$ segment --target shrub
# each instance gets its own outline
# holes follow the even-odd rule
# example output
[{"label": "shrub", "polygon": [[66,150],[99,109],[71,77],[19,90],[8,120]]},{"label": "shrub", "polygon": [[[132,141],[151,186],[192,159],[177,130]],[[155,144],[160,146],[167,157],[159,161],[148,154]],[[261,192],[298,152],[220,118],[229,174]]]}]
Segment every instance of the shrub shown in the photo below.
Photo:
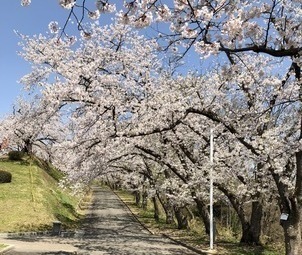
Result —
[{"label": "shrub", "polygon": [[12,179],[12,175],[11,173],[6,171],[0,170],[0,183],[10,183]]},{"label": "shrub", "polygon": [[14,161],[22,160],[23,155],[24,157],[24,152],[20,151],[10,151],[8,154],[10,160],[16,160]]}]

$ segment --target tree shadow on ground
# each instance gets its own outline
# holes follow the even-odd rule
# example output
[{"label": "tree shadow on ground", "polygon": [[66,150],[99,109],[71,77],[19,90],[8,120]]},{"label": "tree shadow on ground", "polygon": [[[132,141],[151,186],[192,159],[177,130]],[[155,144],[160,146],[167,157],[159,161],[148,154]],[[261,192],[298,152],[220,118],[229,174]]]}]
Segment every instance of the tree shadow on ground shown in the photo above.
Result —
[{"label": "tree shadow on ground", "polygon": [[49,252],[41,253],[41,255],[70,255],[73,254],[71,255],[79,254],[74,252],[68,252],[60,251],[58,252]]}]

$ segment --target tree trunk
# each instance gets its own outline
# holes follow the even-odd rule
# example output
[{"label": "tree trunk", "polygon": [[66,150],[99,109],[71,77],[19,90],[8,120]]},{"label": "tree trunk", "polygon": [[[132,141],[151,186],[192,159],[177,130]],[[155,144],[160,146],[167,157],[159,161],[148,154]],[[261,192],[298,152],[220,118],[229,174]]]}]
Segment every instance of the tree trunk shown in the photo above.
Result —
[{"label": "tree trunk", "polygon": [[282,220],[281,222],[284,232],[285,243],[286,255],[301,255],[302,253],[301,227],[301,222],[300,218],[302,213],[302,211],[292,210],[290,215],[289,216],[288,220]]},{"label": "tree trunk", "polygon": [[166,224],[173,224],[174,222],[174,214],[172,208],[172,206],[168,205],[166,208],[165,213],[166,211]]},{"label": "tree trunk", "polygon": [[135,192],[134,190],[135,202],[136,206],[140,206],[141,198],[141,196],[140,191],[136,190]]},{"label": "tree trunk", "polygon": [[[295,191],[293,195],[289,196],[287,194],[287,190],[283,183],[280,181],[280,177],[273,174],[274,179],[278,188],[279,193],[280,197],[280,204],[281,213],[284,212],[288,214],[288,219],[280,222],[284,231],[285,243],[286,255],[302,255],[302,240],[301,236],[302,226],[301,227],[302,221],[302,151],[300,150],[295,153],[296,165],[296,176]],[[297,63],[293,62],[293,66],[294,68],[297,81],[299,81],[300,85],[300,92],[299,96],[301,97],[302,90],[301,77],[301,67]],[[300,115],[300,132],[299,141],[302,141],[302,118]],[[293,169],[289,168],[285,171],[290,173],[294,171]]]},{"label": "tree trunk", "polygon": [[261,223],[263,212],[263,205],[259,201],[256,201],[252,202],[252,208],[251,217],[249,222],[246,221],[244,215],[241,216],[242,232],[242,236],[240,242],[241,243],[252,245],[261,245],[260,239],[261,231]]},{"label": "tree trunk", "polygon": [[215,185],[219,188],[219,190],[223,192],[229,200],[231,202],[232,206],[236,212],[241,224],[242,232],[242,236],[240,242],[245,244],[252,245],[260,245],[261,224],[263,207],[260,201],[254,201],[252,204],[252,211],[251,216],[249,220],[248,219],[245,212],[243,207],[239,200],[237,198],[235,194],[227,189],[223,186],[218,184]]},{"label": "tree trunk", "polygon": [[174,206],[174,210],[176,219],[177,221],[177,225],[178,229],[188,229],[189,226],[187,216],[186,214],[185,216],[184,209],[183,207]]},{"label": "tree trunk", "polygon": [[253,242],[257,245],[261,245],[260,237],[261,235],[262,226],[261,226],[263,214],[263,204],[259,201],[255,201],[253,202],[252,203],[252,212],[250,220],[251,228],[251,233],[253,237]]},{"label": "tree trunk", "polygon": [[30,156],[33,154],[32,149],[32,143],[30,139],[26,139],[24,142],[24,148],[22,150],[23,152]]},{"label": "tree trunk", "polygon": [[154,209],[154,219],[157,221],[155,222],[159,222],[159,209],[156,197],[155,196],[153,197],[152,198]]},{"label": "tree trunk", "polygon": [[173,224],[174,222],[174,215],[173,208],[170,203],[168,199],[167,200],[166,202],[161,198],[159,194],[157,194],[158,199],[162,206],[165,212],[166,216],[166,224]]},{"label": "tree trunk", "polygon": [[[295,156],[296,158],[296,179],[295,192],[291,198],[286,193],[286,187],[280,181],[280,177],[276,175],[273,175],[277,185],[280,196],[280,207],[281,213],[288,213],[288,220],[281,220],[281,224],[283,228],[284,232],[285,247],[286,251],[286,255],[302,255],[302,240],[301,233],[302,229],[301,225],[302,221],[301,216],[302,218],[302,151],[298,151]],[[289,171],[289,169],[286,170]]]},{"label": "tree trunk", "polygon": [[205,230],[207,235],[210,235],[210,218],[207,206],[205,205],[203,201],[197,198],[194,199],[194,200],[197,206],[198,213],[202,220],[204,224]]},{"label": "tree trunk", "polygon": [[147,210],[148,200],[148,193],[145,191],[143,191],[142,198],[142,206],[143,210]]},{"label": "tree trunk", "polygon": [[[296,158],[296,177],[295,192],[289,196],[288,191],[288,187],[281,181],[281,177],[277,174],[271,168],[272,175],[277,186],[280,199],[279,200],[279,205],[281,213],[288,215],[287,219],[280,219],[281,226],[283,227],[284,232],[284,236],[286,255],[302,255],[302,239],[301,235],[302,227],[302,189],[302,151],[298,151],[295,156]],[[288,162],[285,171],[291,173],[293,170]]]}]

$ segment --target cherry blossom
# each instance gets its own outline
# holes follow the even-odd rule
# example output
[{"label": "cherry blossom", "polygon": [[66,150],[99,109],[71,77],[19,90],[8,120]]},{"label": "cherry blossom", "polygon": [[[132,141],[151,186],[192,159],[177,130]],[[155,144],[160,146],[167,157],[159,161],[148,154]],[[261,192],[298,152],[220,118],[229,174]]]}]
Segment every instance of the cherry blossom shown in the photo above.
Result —
[{"label": "cherry blossom", "polygon": [[63,8],[70,9],[76,4],[76,0],[59,0],[59,3]]},{"label": "cherry blossom", "polygon": [[48,27],[50,31],[50,32],[55,34],[58,33],[59,29],[59,25],[58,22],[53,21],[49,23]]},{"label": "cherry blossom", "polygon": [[31,4],[31,0],[21,0],[21,5],[24,6],[29,6]]}]

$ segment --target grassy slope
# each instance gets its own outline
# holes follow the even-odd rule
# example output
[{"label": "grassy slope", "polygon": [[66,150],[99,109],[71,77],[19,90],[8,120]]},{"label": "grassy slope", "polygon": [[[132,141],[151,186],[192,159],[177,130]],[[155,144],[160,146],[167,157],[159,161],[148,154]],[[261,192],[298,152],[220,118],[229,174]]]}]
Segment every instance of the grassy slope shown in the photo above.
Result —
[{"label": "grassy slope", "polygon": [[0,232],[8,232],[31,231],[43,230],[50,229],[54,220],[58,220],[62,221],[64,225],[70,228],[75,227],[81,215],[77,213],[75,209],[79,201],[79,198],[74,197],[69,194],[58,187],[56,180],[34,163],[26,164],[20,162],[0,161],[0,169],[8,171],[12,173],[12,183],[0,184]]}]

